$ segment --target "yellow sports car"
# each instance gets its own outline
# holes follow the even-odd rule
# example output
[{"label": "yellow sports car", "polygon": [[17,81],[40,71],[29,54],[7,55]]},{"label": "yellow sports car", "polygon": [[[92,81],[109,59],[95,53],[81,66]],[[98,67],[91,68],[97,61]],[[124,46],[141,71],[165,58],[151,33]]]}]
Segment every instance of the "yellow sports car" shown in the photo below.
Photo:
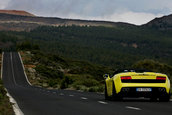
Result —
[{"label": "yellow sports car", "polygon": [[144,97],[149,98],[153,101],[157,101],[155,100],[159,99],[159,101],[169,101],[170,97],[170,81],[168,77],[164,74],[147,71],[143,70],[138,70],[129,69],[125,70],[119,70],[115,72],[112,76],[110,76],[107,74],[104,75],[105,79],[105,99],[110,100],[108,99],[120,100],[124,97]]}]

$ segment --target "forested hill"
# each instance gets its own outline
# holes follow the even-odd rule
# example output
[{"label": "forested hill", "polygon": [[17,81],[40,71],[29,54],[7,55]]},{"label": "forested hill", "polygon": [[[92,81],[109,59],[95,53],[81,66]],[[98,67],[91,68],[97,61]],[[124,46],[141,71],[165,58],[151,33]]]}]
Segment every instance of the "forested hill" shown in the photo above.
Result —
[{"label": "forested hill", "polygon": [[[171,15],[153,20],[147,24],[141,26],[137,26],[130,24],[99,21],[76,20],[72,20],[57,18],[50,18],[26,16],[22,16],[6,14],[0,14],[0,30],[13,30],[0,32],[0,48],[5,49],[15,49],[17,44],[28,41],[35,44],[39,45],[42,51],[56,53],[62,56],[79,60],[83,60],[91,62],[96,64],[100,64],[105,66],[109,66],[117,68],[127,67],[131,67],[132,64],[138,61],[145,59],[151,59],[172,65],[172,30],[170,29],[171,25]],[[162,26],[156,26],[160,24]],[[167,29],[162,29],[161,27],[165,28]]]},{"label": "forested hill", "polygon": [[165,16],[158,18],[156,18],[153,20],[142,26],[146,27],[159,30],[163,31],[161,30],[165,31],[168,30],[172,30],[172,13],[171,15]]},{"label": "forested hill", "polygon": [[16,15],[11,14],[3,13],[0,12],[0,30],[15,31],[29,31],[34,29],[40,26],[70,26],[74,25],[81,26],[96,26],[113,27],[126,27],[135,26],[135,25],[130,24],[126,23],[116,22],[98,21],[90,20],[70,19],[65,19],[54,17],[45,17],[31,16],[25,15],[27,16],[19,15],[14,14]]},{"label": "forested hill", "polygon": [[114,67],[131,67],[132,64],[138,61],[145,59],[151,59],[155,60],[172,65],[172,37],[169,31],[163,32],[155,30],[135,27],[125,28],[119,28],[97,27],[93,27],[67,26],[69,27],[64,26],[56,27],[43,26],[28,32],[1,32],[2,37],[0,37],[2,41],[6,41],[6,42],[12,38],[14,43],[19,44],[25,41],[30,41],[33,43],[38,44],[43,51],[56,53],[62,56],[79,60],[83,60],[102,65]]}]

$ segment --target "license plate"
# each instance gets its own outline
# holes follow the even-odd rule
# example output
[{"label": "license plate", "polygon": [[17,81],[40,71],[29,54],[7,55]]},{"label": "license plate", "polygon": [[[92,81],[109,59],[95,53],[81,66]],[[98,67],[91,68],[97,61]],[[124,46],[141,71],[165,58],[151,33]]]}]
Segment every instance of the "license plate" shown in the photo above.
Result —
[{"label": "license plate", "polygon": [[141,92],[151,92],[152,90],[152,88],[136,88],[136,91]]}]

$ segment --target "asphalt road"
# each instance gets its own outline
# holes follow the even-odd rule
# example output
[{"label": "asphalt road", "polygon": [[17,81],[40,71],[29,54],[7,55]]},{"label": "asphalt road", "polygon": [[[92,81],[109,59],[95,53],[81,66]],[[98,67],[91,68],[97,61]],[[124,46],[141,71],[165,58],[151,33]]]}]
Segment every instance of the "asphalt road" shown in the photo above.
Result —
[{"label": "asphalt road", "polygon": [[4,53],[3,64],[3,76],[2,74],[4,84],[11,96],[16,100],[18,105],[22,112],[26,115],[172,115],[172,102],[149,102],[149,100],[145,99],[127,99],[123,101],[119,102],[113,101],[105,101],[104,99],[104,95],[102,94],[86,92],[75,91],[61,90],[50,90],[32,86],[30,86],[26,79],[18,53],[14,52],[10,53],[8,52]]}]

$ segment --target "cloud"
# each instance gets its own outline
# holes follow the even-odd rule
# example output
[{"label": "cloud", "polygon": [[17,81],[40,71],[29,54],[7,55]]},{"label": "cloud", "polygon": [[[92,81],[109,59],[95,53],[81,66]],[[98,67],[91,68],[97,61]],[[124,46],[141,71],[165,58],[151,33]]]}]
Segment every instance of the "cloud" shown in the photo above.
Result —
[{"label": "cloud", "polygon": [[110,15],[101,16],[93,17],[95,16],[91,17],[93,16],[88,16],[73,14],[68,15],[67,17],[62,17],[65,18],[80,19],[96,20],[112,21],[117,22],[125,22],[137,25],[141,25],[146,23],[155,18],[155,17],[159,17],[163,16],[163,14],[159,14],[155,15],[150,13],[139,12],[125,11],[127,12],[122,12],[114,13]]},{"label": "cloud", "polygon": [[162,14],[157,14],[157,15],[150,13],[138,12],[126,11],[128,12],[120,13],[116,13],[112,14],[109,18],[111,21],[115,21],[120,22],[118,21],[126,22],[138,25],[144,24],[148,22],[156,17],[160,17],[164,15]]},{"label": "cloud", "polygon": [[71,18],[91,19],[98,20],[115,21],[126,22],[136,24],[138,25],[146,23],[156,17],[159,16],[170,14],[172,11],[172,4],[171,0],[120,0],[0,0],[0,8],[8,9],[25,10],[39,16],[45,16]]},{"label": "cloud", "polygon": [[8,4],[10,0],[0,0],[0,9],[4,9]]}]

